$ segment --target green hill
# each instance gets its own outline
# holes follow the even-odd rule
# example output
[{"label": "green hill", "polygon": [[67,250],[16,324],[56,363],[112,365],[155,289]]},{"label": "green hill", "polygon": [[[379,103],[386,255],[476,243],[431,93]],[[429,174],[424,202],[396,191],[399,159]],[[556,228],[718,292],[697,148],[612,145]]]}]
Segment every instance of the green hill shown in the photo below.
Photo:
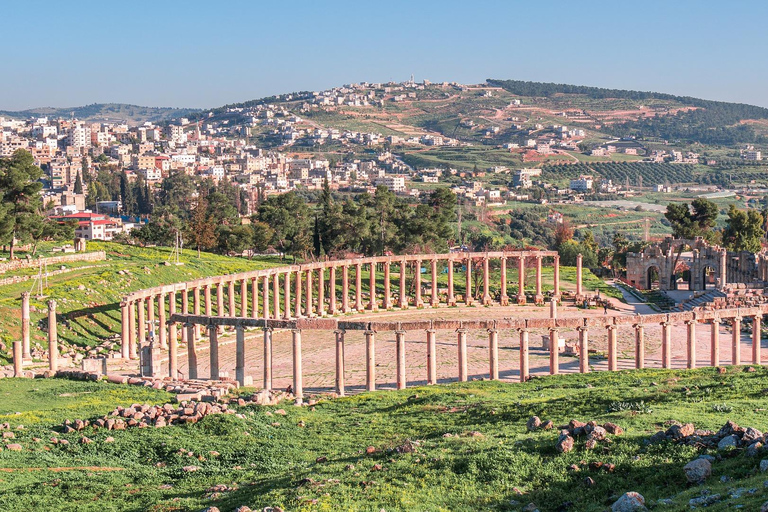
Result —
[{"label": "green hill", "polygon": [[106,104],[92,104],[78,107],[60,108],[46,107],[30,109],[19,111],[0,111],[0,116],[10,117],[23,119],[47,116],[53,118],[66,118],[73,117],[81,120],[97,122],[102,121],[108,121],[112,122],[121,121],[134,125],[148,121],[157,123],[175,118],[186,116],[196,113],[197,109],[159,107],[148,107],[116,103],[108,103]]}]

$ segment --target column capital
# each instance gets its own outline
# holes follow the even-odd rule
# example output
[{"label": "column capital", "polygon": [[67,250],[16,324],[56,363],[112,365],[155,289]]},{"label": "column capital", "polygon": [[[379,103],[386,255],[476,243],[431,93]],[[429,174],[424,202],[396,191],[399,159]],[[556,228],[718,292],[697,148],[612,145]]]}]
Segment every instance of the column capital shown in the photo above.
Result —
[{"label": "column capital", "polygon": [[604,327],[609,330],[613,330],[617,328],[617,325],[613,324],[608,324]]},{"label": "column capital", "polygon": [[435,333],[436,331],[436,329],[430,328],[429,329],[425,329],[425,332],[428,333]]},{"label": "column capital", "polygon": [[272,327],[264,326],[266,327],[262,327],[262,331],[267,332],[272,332],[274,329]]},{"label": "column capital", "polygon": [[291,331],[294,334],[299,334],[303,331],[299,328],[292,328]]},{"label": "column capital", "polygon": [[517,329],[519,333],[529,333],[530,331],[530,329],[526,327],[522,328],[519,328]]},{"label": "column capital", "polygon": [[22,297],[29,298],[31,294],[30,293],[29,291],[23,291],[21,294]]},{"label": "column capital", "polygon": [[495,328],[488,328],[487,331],[489,334],[498,333],[498,329],[494,327]]},{"label": "column capital", "polygon": [[405,335],[406,333],[406,331],[402,330],[396,330],[394,331],[396,335]]},{"label": "column capital", "polygon": [[687,325],[693,325],[699,322],[695,319],[689,319],[684,321],[684,323]]},{"label": "column capital", "polygon": [[585,325],[581,325],[576,327],[576,330],[580,332],[587,332],[589,331],[589,327]]},{"label": "column capital", "polygon": [[344,329],[336,329],[332,332],[338,336],[338,335],[342,335],[343,337],[346,333],[346,330]]},{"label": "column capital", "polygon": [[364,331],[364,335],[372,335],[376,334],[377,331],[369,329]]},{"label": "column capital", "polygon": [[550,327],[547,329],[551,332],[555,332],[559,331],[559,328],[555,326],[554,327]]},{"label": "column capital", "polygon": [[466,334],[467,330],[466,328],[459,328],[454,331],[457,333],[462,334]]},{"label": "column capital", "polygon": [[632,327],[636,329],[642,329],[644,328],[644,324],[640,323],[637,323],[632,325]]}]

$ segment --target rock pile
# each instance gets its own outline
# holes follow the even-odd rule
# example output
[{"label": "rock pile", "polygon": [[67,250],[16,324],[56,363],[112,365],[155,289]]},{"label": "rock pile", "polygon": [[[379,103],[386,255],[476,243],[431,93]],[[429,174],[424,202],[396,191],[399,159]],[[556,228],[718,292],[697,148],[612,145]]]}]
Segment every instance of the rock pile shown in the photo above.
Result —
[{"label": "rock pile", "polygon": [[206,416],[214,414],[233,414],[234,410],[230,409],[227,404],[218,404],[203,402],[187,402],[179,406],[168,403],[161,406],[134,404],[126,408],[119,406],[110,413],[92,422],[78,419],[73,421],[66,420],[63,425],[63,433],[79,432],[84,430],[89,426],[95,429],[103,428],[107,430],[123,430],[134,427],[141,428],[154,427],[158,428],[176,424],[196,423]]},{"label": "rock pile", "polygon": [[665,431],[659,431],[646,441],[650,444],[665,442],[672,442],[696,447],[702,449],[715,449],[723,451],[745,448],[745,453],[749,456],[757,456],[768,442],[768,435],[752,427],[741,427],[729,419],[716,433],[710,430],[696,429],[692,423],[682,424],[674,423]]},{"label": "rock pile", "polygon": [[[574,447],[575,439],[581,437],[586,437],[584,448],[588,450],[595,449],[600,442],[611,442],[607,435],[621,435],[625,431],[619,426],[609,422],[599,425],[594,421],[590,421],[586,423],[573,419],[568,425],[558,426],[560,433],[556,445],[556,449],[562,453],[570,452]],[[529,420],[527,426],[529,430],[536,430],[530,427],[536,423],[532,420],[539,418],[534,417]],[[543,424],[537,428],[544,428]]]}]

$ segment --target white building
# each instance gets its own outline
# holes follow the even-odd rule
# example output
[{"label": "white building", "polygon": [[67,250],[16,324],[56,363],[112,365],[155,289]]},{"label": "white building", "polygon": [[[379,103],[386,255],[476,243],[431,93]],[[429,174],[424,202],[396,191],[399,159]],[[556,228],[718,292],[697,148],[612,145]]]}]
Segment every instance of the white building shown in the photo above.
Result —
[{"label": "white building", "polygon": [[578,178],[570,181],[570,189],[574,191],[580,191],[584,192],[593,189],[593,177],[589,175],[583,175]]}]

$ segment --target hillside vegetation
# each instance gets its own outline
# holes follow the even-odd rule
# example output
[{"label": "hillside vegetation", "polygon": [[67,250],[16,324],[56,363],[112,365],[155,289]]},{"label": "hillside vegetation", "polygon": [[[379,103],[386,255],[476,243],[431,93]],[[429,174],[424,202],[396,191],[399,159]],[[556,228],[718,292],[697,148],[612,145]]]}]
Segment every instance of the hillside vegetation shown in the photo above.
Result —
[{"label": "hillside vegetation", "polygon": [[0,111],[0,116],[24,119],[31,117],[69,118],[73,116],[79,120],[90,121],[124,121],[132,125],[141,124],[147,121],[156,123],[190,115],[199,111],[195,109],[162,107],[149,107],[117,103],[99,104],[95,103],[86,106],[62,108],[45,107],[16,111]]}]

